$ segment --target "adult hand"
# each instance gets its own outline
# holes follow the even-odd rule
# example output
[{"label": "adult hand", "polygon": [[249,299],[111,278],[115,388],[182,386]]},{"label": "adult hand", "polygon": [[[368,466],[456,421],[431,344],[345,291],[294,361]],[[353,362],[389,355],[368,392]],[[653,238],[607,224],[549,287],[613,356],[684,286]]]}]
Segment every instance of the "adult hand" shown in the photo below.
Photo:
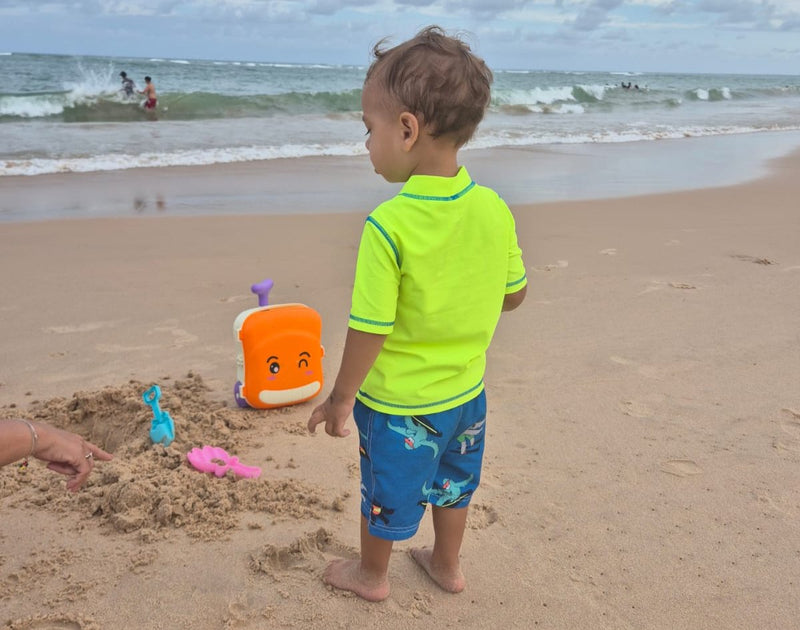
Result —
[{"label": "adult hand", "polygon": [[39,436],[38,444],[33,455],[37,459],[47,462],[47,468],[68,478],[66,484],[67,490],[75,493],[86,481],[93,469],[95,460],[108,461],[112,459],[112,455],[76,434],[41,423],[34,423]]}]

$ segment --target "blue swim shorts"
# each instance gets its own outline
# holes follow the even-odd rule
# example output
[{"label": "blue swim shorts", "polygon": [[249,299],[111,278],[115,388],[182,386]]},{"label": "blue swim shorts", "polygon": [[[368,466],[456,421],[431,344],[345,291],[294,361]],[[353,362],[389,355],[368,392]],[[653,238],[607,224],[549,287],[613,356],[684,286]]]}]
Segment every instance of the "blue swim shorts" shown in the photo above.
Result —
[{"label": "blue swim shorts", "polygon": [[360,438],[361,480],[361,511],[369,523],[369,532],[376,537],[392,540],[404,540],[415,535],[428,504],[443,507],[461,508],[466,507],[479,483],[484,447],[486,412],[486,399],[483,390],[477,397],[453,409],[428,415],[400,416],[377,412],[357,400],[353,412]]}]

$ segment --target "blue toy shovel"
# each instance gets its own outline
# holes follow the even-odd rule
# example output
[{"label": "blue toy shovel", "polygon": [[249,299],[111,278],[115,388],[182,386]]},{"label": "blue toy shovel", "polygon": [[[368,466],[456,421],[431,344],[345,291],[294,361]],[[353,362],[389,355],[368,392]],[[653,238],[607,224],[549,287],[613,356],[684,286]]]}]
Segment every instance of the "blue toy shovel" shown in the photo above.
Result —
[{"label": "blue toy shovel", "polygon": [[161,391],[159,385],[154,385],[144,392],[143,397],[144,402],[149,405],[152,409],[154,416],[151,422],[150,437],[154,444],[160,443],[168,447],[174,439],[175,434],[174,423],[168,412],[161,410],[158,401],[161,395]]}]

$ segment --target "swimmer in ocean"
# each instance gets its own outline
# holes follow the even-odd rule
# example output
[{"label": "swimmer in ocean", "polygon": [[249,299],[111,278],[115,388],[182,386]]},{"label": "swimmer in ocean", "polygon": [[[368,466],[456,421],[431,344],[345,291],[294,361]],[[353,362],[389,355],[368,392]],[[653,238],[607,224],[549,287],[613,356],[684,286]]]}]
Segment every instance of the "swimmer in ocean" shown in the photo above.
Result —
[{"label": "swimmer in ocean", "polygon": [[135,87],[133,80],[127,76],[126,72],[122,71],[119,76],[121,77],[122,86],[122,90],[126,98],[133,96]]},{"label": "swimmer in ocean", "polygon": [[144,108],[150,110],[155,110],[157,102],[156,91],[150,76],[146,76],[144,80],[145,80],[145,88],[139,93],[146,95],[147,99],[144,104]]}]

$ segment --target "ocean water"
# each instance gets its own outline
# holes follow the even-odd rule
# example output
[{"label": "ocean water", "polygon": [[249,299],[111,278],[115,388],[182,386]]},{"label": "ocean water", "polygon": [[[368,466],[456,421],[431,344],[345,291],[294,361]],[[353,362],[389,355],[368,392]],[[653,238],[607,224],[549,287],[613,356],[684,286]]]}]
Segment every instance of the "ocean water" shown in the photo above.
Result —
[{"label": "ocean water", "polygon": [[[172,165],[196,165],[307,156],[353,156],[366,154],[360,108],[360,92],[366,67],[352,66],[275,64],[243,61],[85,57],[0,52],[0,176],[113,170]],[[667,74],[652,73],[512,71],[496,68],[491,107],[469,148],[612,143],[778,131],[800,130],[800,76]],[[154,117],[141,108],[141,95],[127,101],[121,94],[119,72],[124,69],[141,90],[145,74],[151,76],[158,92],[158,106]]]}]

